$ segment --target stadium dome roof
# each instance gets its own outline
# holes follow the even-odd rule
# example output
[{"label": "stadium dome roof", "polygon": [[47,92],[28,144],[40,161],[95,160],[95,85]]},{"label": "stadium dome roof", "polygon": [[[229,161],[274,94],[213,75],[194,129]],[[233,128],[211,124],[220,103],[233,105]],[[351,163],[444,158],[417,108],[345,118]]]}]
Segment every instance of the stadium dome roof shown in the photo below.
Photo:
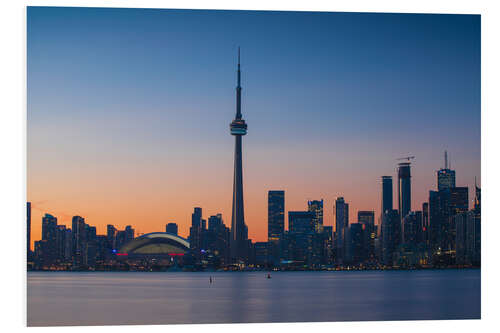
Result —
[{"label": "stadium dome roof", "polygon": [[119,251],[119,254],[124,255],[181,255],[186,253],[189,249],[189,242],[185,239],[176,235],[164,232],[152,232],[154,233],[145,234],[130,241],[122,246]]}]

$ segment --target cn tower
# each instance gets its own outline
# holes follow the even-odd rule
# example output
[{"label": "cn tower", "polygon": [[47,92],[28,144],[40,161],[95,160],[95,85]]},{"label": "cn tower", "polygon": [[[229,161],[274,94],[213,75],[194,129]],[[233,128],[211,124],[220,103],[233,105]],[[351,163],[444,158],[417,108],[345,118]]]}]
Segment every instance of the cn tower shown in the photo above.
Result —
[{"label": "cn tower", "polygon": [[247,125],[242,117],[241,110],[241,82],[240,59],[240,50],[238,47],[238,63],[237,76],[236,99],[236,114],[235,118],[230,125],[230,132],[235,138],[234,172],[233,187],[232,217],[231,224],[231,240],[230,244],[231,260],[236,263],[241,261],[245,262],[247,258],[247,243],[248,235],[247,228],[244,221],[243,181],[242,168],[242,136],[247,134]]}]

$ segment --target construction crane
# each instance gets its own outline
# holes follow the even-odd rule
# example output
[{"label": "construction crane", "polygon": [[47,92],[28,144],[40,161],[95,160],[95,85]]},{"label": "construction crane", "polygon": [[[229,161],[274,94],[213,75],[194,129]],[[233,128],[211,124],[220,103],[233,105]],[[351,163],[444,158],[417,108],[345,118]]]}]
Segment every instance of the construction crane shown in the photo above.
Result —
[{"label": "construction crane", "polygon": [[408,160],[408,162],[412,159],[416,158],[414,157],[416,156],[408,156],[406,157],[399,158],[396,160]]}]

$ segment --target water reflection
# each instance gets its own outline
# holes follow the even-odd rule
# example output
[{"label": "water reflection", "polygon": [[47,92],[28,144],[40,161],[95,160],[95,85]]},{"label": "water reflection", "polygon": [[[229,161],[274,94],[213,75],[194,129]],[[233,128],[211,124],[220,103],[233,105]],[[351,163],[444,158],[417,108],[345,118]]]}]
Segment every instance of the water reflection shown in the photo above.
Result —
[{"label": "water reflection", "polygon": [[269,280],[265,272],[175,273],[101,272],[92,273],[40,272],[28,272],[28,324],[32,326],[65,325],[167,324],[200,323],[288,322],[315,321],[441,319],[480,318],[480,270],[430,270],[424,271],[309,272],[274,272]]}]

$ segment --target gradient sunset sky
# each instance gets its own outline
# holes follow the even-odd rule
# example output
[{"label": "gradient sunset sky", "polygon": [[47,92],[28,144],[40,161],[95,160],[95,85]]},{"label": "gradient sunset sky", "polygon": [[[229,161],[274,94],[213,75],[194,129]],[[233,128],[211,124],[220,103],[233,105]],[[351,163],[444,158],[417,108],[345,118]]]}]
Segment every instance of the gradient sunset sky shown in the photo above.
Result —
[{"label": "gradient sunset sky", "polygon": [[307,209],[307,200],[325,199],[325,225],[333,225],[334,198],[342,195],[350,205],[350,223],[356,222],[357,210],[374,210],[380,214],[381,175],[394,177],[394,203],[397,207],[396,184],[397,158],[412,155],[412,210],[418,210],[436,185],[436,170],[442,167],[445,148],[457,175],[457,186],[469,186],[469,198],[473,197],[474,176],[480,181],[480,15],[375,14],[288,12],[28,7],[27,44],[28,117],[27,197],[32,203],[32,240],[40,239],[42,214],[49,213],[57,217],[59,224],[71,225],[71,216],[80,215],[102,235],[108,223],[121,229],[130,224],[140,233],[164,230],[166,222],[178,222],[181,236],[187,236],[193,207],[202,207],[204,218],[222,212],[225,225],[230,226],[233,172],[234,137],[229,134],[229,125],[235,114],[236,59],[238,45],[242,53],[242,114],[248,124],[248,135],[243,138],[245,220],[253,241],[267,241],[267,190],[285,189],[286,211]]}]

